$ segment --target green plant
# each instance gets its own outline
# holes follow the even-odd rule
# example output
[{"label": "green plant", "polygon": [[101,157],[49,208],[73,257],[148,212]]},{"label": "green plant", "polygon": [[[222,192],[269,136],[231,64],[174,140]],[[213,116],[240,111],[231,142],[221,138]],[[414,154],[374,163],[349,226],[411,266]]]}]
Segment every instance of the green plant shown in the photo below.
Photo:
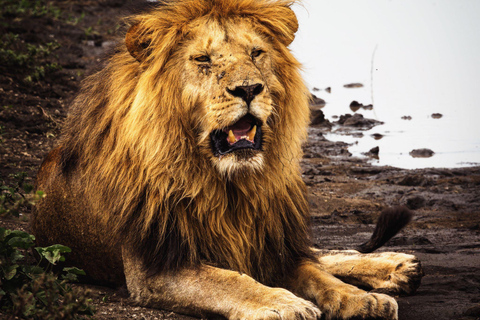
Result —
[{"label": "green plant", "polygon": [[0,0],[0,4],[2,8],[2,12],[0,12],[0,17],[5,16],[12,16],[16,17],[19,16],[38,17],[47,16],[56,19],[60,17],[61,13],[60,9],[52,5],[50,1],[42,0]]},{"label": "green plant", "polygon": [[28,83],[41,80],[45,78],[46,74],[54,72],[61,69],[61,66],[57,63],[50,60],[56,59],[56,55],[52,57],[53,52],[59,48],[60,44],[55,41],[42,44],[32,44],[26,43],[20,39],[18,35],[11,33],[6,33],[0,37],[0,70],[4,68],[4,71],[23,69],[22,73],[26,74],[23,80]]},{"label": "green plant", "polygon": [[[71,252],[70,248],[58,244],[47,247],[34,247],[35,237],[23,231],[0,228],[0,316],[3,320],[3,313],[8,314],[13,319],[17,317],[29,319],[80,319],[85,315],[92,315],[95,311],[90,305],[90,300],[87,293],[76,287],[72,287],[69,283],[77,281],[77,276],[86,274],[81,270],[74,267],[66,267],[58,274],[53,273],[53,268],[60,262],[65,262],[64,254]],[[9,176],[15,182],[10,186],[0,184],[0,216],[19,216],[21,212],[26,210],[25,205],[32,205],[44,196],[42,191],[33,192],[33,185],[28,182],[26,172],[20,172]],[[39,259],[37,264],[34,254]]]},{"label": "green plant", "polygon": [[78,17],[70,14],[68,18],[67,19],[66,23],[71,25],[75,26],[85,18],[85,12],[82,12],[80,16]]},{"label": "green plant", "polygon": [[89,305],[90,301],[87,294],[77,287],[73,287],[68,283],[77,281],[77,276],[86,274],[81,270],[73,267],[65,268],[59,276],[52,272],[53,265],[66,260],[63,254],[71,251],[67,246],[55,245],[47,247],[36,247],[35,251],[40,258],[38,264],[29,264],[33,259],[29,250],[34,247],[34,236],[19,230],[8,230],[0,227],[0,311],[15,317],[31,319],[81,319],[85,315],[93,315],[95,310]]},{"label": "green plant", "polygon": [[26,210],[26,209],[44,196],[43,191],[37,191],[33,194],[33,185],[26,181],[27,175],[25,172],[20,172],[9,176],[14,179],[13,185],[0,184],[0,217],[8,217],[12,216],[19,217],[21,212]]}]

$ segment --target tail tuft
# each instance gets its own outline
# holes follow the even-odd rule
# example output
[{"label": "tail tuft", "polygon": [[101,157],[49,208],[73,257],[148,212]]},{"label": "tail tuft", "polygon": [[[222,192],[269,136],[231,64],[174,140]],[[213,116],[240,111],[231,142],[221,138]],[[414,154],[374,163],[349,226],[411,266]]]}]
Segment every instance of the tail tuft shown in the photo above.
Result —
[{"label": "tail tuft", "polygon": [[370,240],[357,247],[356,250],[362,253],[369,253],[374,251],[382,246],[394,236],[410,222],[413,216],[413,212],[404,206],[397,206],[383,210],[377,222],[377,224]]}]

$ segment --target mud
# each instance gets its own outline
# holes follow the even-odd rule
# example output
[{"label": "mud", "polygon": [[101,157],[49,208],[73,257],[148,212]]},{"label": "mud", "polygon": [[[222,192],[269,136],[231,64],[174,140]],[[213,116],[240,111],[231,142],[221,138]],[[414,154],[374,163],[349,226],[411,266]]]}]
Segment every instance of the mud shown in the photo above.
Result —
[{"label": "mud", "polygon": [[[397,297],[400,308],[400,320],[480,319],[480,167],[453,169],[436,168],[417,170],[405,170],[392,167],[373,166],[368,163],[369,157],[353,158],[346,143],[329,141],[323,136],[334,125],[346,132],[358,133],[362,126],[370,127],[376,124],[359,116],[345,116],[333,124],[317,112],[315,125],[309,129],[309,138],[302,161],[303,177],[307,185],[312,216],[313,240],[318,247],[333,249],[350,249],[366,241],[374,228],[374,224],[382,208],[402,204],[415,210],[415,215],[410,225],[379,251],[397,251],[415,254],[420,258],[426,274],[417,293],[407,297]],[[1,33],[14,32],[29,43],[41,43],[53,38],[62,46],[49,58],[59,63],[63,69],[50,74],[40,81],[28,84],[23,82],[26,70],[3,69],[0,78],[0,126],[2,126],[0,148],[0,181],[5,184],[14,183],[11,174],[23,171],[28,173],[31,183],[43,158],[57,141],[61,124],[67,113],[69,102],[78,90],[81,79],[95,70],[108,49],[114,45],[115,35],[120,27],[117,19],[127,12],[127,8],[140,1],[53,1],[62,11],[62,16],[80,19],[75,25],[61,18],[42,17],[21,20],[16,17],[5,17],[5,23],[0,28]],[[192,319],[169,312],[135,306],[129,299],[125,291],[87,285],[92,291],[97,309],[96,319]],[[26,208],[21,219],[0,218],[0,227],[28,229],[28,208]]]}]

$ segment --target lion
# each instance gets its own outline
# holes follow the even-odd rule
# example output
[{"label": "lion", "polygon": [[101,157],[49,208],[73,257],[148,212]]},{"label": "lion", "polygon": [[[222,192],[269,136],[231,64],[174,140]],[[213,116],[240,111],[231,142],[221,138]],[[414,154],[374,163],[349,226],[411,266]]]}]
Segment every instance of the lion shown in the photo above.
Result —
[{"label": "lion", "polygon": [[[397,319],[398,307],[394,298],[381,292],[410,294],[420,285],[421,266],[414,256],[401,253],[362,254],[358,251],[326,252],[314,249],[310,235],[309,210],[299,165],[309,120],[309,94],[299,72],[300,65],[287,48],[294,38],[298,23],[289,0],[176,0],[160,2],[148,10],[129,17],[129,30],[104,69],[86,79],[82,90],[72,104],[59,145],[47,155],[37,174],[37,187],[47,195],[37,204],[32,220],[32,230],[39,245],[62,243],[72,248],[71,263],[85,270],[89,279],[97,283],[126,286],[133,300],[142,305],[202,317],[219,316],[229,319],[327,319],[370,318]],[[367,252],[384,240],[377,240],[364,246]]]}]

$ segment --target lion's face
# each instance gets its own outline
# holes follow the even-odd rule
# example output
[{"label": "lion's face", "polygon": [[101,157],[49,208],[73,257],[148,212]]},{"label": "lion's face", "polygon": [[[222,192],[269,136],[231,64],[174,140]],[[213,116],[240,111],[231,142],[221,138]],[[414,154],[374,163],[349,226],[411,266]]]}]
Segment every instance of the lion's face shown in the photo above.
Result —
[{"label": "lion's face", "polygon": [[[286,48],[293,40],[298,25],[294,12],[289,8],[293,1],[285,0],[269,1],[251,0],[232,1],[212,0],[165,2],[149,14],[137,17],[126,35],[125,43],[129,52],[136,60],[132,66],[139,66],[135,77],[139,79],[138,91],[134,103],[136,110],[142,110],[144,105],[157,105],[163,124],[170,127],[166,140],[179,142],[184,148],[177,150],[183,159],[194,150],[203,162],[195,167],[212,166],[222,174],[228,176],[239,173],[258,172],[273,163],[272,156],[292,164],[300,153],[300,141],[304,138],[308,109],[304,86],[298,71],[299,64]],[[132,130],[140,131],[135,126]],[[135,116],[135,121],[141,119]]]},{"label": "lion's face", "polygon": [[182,80],[184,84],[183,99],[186,105],[195,100],[191,112],[201,153],[212,161],[214,165],[221,173],[230,174],[240,170],[257,170],[263,168],[264,154],[269,147],[269,136],[275,135],[268,123],[275,112],[274,93],[280,85],[272,69],[273,46],[246,21],[240,19],[221,25],[215,21],[197,21],[181,51],[182,60],[185,61]]}]

